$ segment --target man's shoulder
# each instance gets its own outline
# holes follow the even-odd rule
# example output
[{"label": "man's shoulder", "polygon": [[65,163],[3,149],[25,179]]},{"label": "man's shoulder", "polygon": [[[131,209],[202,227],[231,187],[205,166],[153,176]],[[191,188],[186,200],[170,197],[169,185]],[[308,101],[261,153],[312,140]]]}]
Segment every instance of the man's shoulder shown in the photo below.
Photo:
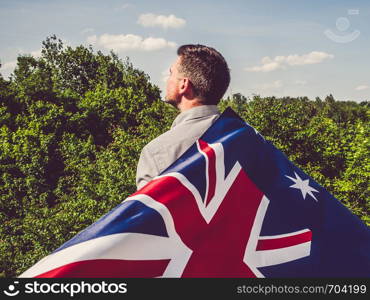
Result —
[{"label": "man's shoulder", "polygon": [[187,141],[194,142],[194,138],[199,138],[217,119],[220,116],[216,114],[212,115],[190,120],[177,125],[173,127],[159,136],[154,139],[145,146],[146,150],[152,153],[159,151],[159,149],[163,149],[169,147],[176,147],[176,145],[184,143],[188,144]]},{"label": "man's shoulder", "polygon": [[164,147],[166,147],[166,145],[176,143],[176,142],[179,138],[179,133],[177,129],[175,128],[168,130],[152,140],[142,148],[151,153],[157,152],[159,148],[160,149]]}]

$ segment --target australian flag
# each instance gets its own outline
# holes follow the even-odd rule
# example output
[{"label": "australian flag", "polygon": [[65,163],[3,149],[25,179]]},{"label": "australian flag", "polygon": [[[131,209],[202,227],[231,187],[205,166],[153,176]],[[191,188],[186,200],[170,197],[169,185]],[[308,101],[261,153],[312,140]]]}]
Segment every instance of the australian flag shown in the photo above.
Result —
[{"label": "australian flag", "polygon": [[197,142],[166,170],[111,211],[22,274],[21,277],[370,277],[370,229],[314,180],[288,160],[286,156],[228,108]]}]

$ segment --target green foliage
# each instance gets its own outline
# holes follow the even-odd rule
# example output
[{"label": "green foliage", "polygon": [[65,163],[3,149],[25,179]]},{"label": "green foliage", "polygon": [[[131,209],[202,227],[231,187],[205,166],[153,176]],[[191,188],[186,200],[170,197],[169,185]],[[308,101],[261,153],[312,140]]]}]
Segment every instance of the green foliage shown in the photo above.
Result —
[{"label": "green foliage", "polygon": [[37,59],[30,56],[18,56],[18,64],[10,80],[6,81],[0,78],[0,223],[0,274],[7,276],[17,275],[105,214],[135,191],[135,174],[138,157],[143,146],[170,126],[175,112],[161,103],[159,89],[151,84],[147,75],[133,67],[127,59],[124,63],[113,53],[106,55],[81,46],[74,49],[65,46],[55,37],[50,37],[43,44],[42,56]]},{"label": "green foliage", "polygon": [[[160,93],[159,88],[151,84],[148,76],[143,72],[134,68],[128,60],[122,61],[112,51],[108,56],[83,46],[73,48],[64,46],[61,40],[52,35],[44,41],[41,57],[19,56],[17,66],[10,80],[4,80],[0,75],[0,223],[0,274],[7,277],[16,276],[71,238],[117,205],[136,190],[135,183],[136,164],[141,150],[145,144],[169,128],[176,114],[175,110],[159,101]],[[369,103],[338,102],[330,95],[323,101],[319,99],[312,101],[306,98],[262,98],[255,95],[252,100],[240,94],[236,94],[220,103],[220,109],[230,106],[288,156],[294,162],[325,187],[356,214],[369,224]]]}]

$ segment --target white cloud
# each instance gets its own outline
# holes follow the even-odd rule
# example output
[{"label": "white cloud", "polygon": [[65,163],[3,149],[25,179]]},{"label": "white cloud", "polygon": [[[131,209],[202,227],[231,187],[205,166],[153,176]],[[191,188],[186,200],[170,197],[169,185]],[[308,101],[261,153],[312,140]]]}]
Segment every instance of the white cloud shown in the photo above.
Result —
[{"label": "white cloud", "polygon": [[1,70],[2,72],[6,72],[13,71],[15,68],[17,64],[17,61],[16,60],[14,61],[7,62],[1,65]]},{"label": "white cloud", "polygon": [[299,55],[295,54],[286,56],[277,56],[272,59],[267,56],[262,58],[261,61],[262,65],[246,68],[247,71],[254,72],[270,72],[279,69],[284,69],[288,66],[296,66],[312,64],[317,64],[322,62],[327,59],[331,59],[335,56],[324,52],[314,51],[307,54]]},{"label": "white cloud", "polygon": [[14,70],[17,65],[17,61],[16,60],[14,61],[10,61],[5,63],[1,65],[0,69],[0,73],[7,79]]},{"label": "white cloud", "polygon": [[96,45],[100,46],[107,49],[113,49],[114,51],[135,50],[152,51],[159,50],[165,48],[175,48],[177,43],[168,41],[162,38],[156,38],[152,37],[144,38],[143,37],[131,34],[123,35],[116,35],[104,34],[99,37],[95,35],[87,37],[87,42]]},{"label": "white cloud", "polygon": [[185,26],[186,22],[184,19],[176,17],[176,16],[172,14],[168,16],[161,15],[157,15],[150,13],[146,14],[144,14],[140,15],[138,20],[137,23],[145,27],[161,27],[165,29],[170,28],[180,28]]},{"label": "white cloud", "polygon": [[313,52],[299,56],[300,55],[290,55],[285,58],[286,61],[290,66],[297,65],[317,64],[327,59],[331,59],[334,58],[334,55],[323,52],[315,51],[313,51]]},{"label": "white cloud", "polygon": [[277,80],[271,83],[269,83],[263,84],[258,86],[258,88],[263,90],[278,89],[282,87],[283,86],[283,82],[281,80]]},{"label": "white cloud", "polygon": [[97,36],[95,35],[91,35],[93,36],[88,36],[87,38],[87,42],[90,44],[94,45],[97,41]]},{"label": "white cloud", "polygon": [[86,28],[82,30],[81,33],[82,34],[86,34],[92,32],[94,32],[94,29],[92,28]]},{"label": "white cloud", "polygon": [[358,91],[369,89],[369,86],[367,85],[361,85],[359,86],[358,86],[354,89]]}]

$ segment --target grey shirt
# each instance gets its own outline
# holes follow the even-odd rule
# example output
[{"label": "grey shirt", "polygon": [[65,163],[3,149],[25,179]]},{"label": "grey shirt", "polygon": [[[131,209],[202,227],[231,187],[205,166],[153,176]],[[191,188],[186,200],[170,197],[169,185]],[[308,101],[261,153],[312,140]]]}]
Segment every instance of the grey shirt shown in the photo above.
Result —
[{"label": "grey shirt", "polygon": [[147,183],[157,176],[175,161],[200,138],[207,129],[216,121],[220,114],[220,113],[216,105],[202,105],[194,107],[179,114],[175,119],[171,127],[171,129],[154,139],[143,148],[141,153],[137,168],[136,181],[137,189],[141,188]]}]

